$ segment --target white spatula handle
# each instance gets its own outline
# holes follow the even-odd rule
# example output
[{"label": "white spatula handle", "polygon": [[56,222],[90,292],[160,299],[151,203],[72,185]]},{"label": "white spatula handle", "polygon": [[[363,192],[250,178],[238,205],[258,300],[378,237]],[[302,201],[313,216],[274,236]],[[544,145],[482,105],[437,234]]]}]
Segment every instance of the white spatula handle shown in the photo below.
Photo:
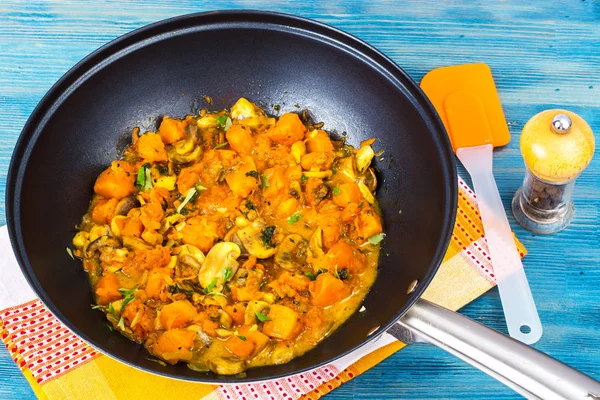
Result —
[{"label": "white spatula handle", "polygon": [[471,176],[483,224],[486,239],[501,299],[507,325],[510,336],[528,345],[537,342],[542,335],[542,327],[524,270],[514,240],[492,171],[493,148],[491,144],[457,149],[457,156],[468,171]]}]

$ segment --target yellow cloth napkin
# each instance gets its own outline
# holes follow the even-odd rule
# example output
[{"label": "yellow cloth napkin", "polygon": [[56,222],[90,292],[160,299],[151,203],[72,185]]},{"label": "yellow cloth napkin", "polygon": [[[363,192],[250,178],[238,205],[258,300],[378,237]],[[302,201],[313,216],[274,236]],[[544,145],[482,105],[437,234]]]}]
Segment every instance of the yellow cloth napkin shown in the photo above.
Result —
[{"label": "yellow cloth napkin", "polygon": [[[388,334],[333,363],[306,373],[287,378],[245,385],[209,385],[173,380],[140,371],[119,362],[90,347],[67,329],[49,312],[28,286],[12,254],[5,227],[0,232],[0,251],[5,255],[0,263],[3,275],[0,279],[0,336],[38,397],[42,399],[158,399],[162,400],[195,398],[218,399],[316,399],[365,371],[405,346]],[[424,298],[452,310],[458,309],[495,286],[495,282],[474,194],[463,181],[459,179],[458,213],[451,243],[439,271],[425,293]],[[522,257],[525,252],[523,246],[516,241]]]}]

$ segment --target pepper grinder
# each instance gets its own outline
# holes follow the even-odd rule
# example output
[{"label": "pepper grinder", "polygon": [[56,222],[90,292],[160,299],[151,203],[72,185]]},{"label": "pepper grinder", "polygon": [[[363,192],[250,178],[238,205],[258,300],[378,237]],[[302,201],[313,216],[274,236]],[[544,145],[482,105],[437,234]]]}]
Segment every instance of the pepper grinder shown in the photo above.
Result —
[{"label": "pepper grinder", "polygon": [[593,157],[595,145],[594,138],[591,128],[579,115],[565,110],[555,109],[541,112],[530,119],[524,127],[520,139],[520,149],[526,165],[526,173],[523,184],[513,197],[512,210],[517,221],[525,228],[535,233],[549,234],[561,231],[569,225],[574,215],[572,195],[576,179],[588,165]]}]

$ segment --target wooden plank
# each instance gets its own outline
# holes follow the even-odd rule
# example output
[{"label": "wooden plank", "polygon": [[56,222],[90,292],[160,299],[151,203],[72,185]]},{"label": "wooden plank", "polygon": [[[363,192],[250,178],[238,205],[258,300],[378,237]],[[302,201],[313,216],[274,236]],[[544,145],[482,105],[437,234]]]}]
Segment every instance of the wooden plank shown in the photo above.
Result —
[{"label": "wooden plank", "polygon": [[[488,0],[479,2],[418,0],[400,2],[347,0],[339,1],[226,1],[222,2],[150,0],[130,3],[101,0],[90,2],[52,0],[43,2],[4,0],[0,5],[0,198],[0,224],[4,223],[5,179],[12,150],[22,126],[41,97],[59,77],[84,56],[110,40],[140,26],[180,14],[224,8],[249,8],[288,12],[330,23],[371,43],[396,61],[418,81],[428,70],[441,66],[479,61],[488,63],[492,68],[513,140],[507,147],[496,151],[495,174],[505,206],[509,209],[511,197],[523,179],[524,169],[518,146],[519,134],[526,121],[537,112],[548,108],[565,107],[582,115],[590,124],[600,143],[600,15],[597,1],[553,1]],[[571,226],[562,233],[550,236],[538,236],[522,230],[511,217],[511,224],[529,250],[525,265],[545,330],[544,336],[536,347],[596,377],[600,377],[600,347],[597,342],[600,325],[600,156],[596,158],[580,178],[575,191],[576,216]],[[430,346],[418,345],[409,347],[332,393],[329,398],[393,398],[504,399],[517,397],[514,393],[484,374]],[[0,348],[0,398],[34,398],[32,393],[5,349]],[[504,332],[499,296],[495,289],[465,308],[464,314]]]}]

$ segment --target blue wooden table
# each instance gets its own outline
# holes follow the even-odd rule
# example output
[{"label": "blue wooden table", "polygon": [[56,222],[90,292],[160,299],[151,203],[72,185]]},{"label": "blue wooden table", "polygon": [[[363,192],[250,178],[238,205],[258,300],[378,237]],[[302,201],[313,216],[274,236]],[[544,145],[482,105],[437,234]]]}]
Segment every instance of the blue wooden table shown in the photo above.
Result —
[{"label": "blue wooden table", "polygon": [[[345,0],[333,2],[315,1],[201,1],[197,0],[93,1],[51,0],[47,1],[2,0],[0,9],[0,225],[5,223],[4,208],[5,181],[10,157],[21,128],[38,101],[58,78],[85,55],[112,39],[143,25],[180,14],[227,8],[254,8],[293,13],[331,24],[364,39],[390,56],[418,82],[428,70],[441,66],[473,62],[485,62],[491,66],[512,136],[512,143],[495,153],[495,174],[507,211],[513,194],[520,185],[524,170],[518,147],[520,130],[531,116],[544,109],[562,107],[578,113],[590,124],[600,143],[600,0],[532,1],[513,0],[469,1],[375,1]],[[544,335],[535,347],[595,377],[600,379],[600,192],[600,159],[598,155],[578,181],[575,193],[576,217],[566,231],[550,236],[537,236],[521,229],[510,215],[512,226],[529,251],[525,266],[544,327]],[[513,392],[483,373],[431,346],[416,344],[401,351],[371,370],[334,391],[328,398],[396,398],[501,399],[518,397]],[[27,399],[35,396],[3,347],[0,351],[0,399]],[[493,290],[462,310],[464,314],[500,331],[505,331],[497,290]]]}]

